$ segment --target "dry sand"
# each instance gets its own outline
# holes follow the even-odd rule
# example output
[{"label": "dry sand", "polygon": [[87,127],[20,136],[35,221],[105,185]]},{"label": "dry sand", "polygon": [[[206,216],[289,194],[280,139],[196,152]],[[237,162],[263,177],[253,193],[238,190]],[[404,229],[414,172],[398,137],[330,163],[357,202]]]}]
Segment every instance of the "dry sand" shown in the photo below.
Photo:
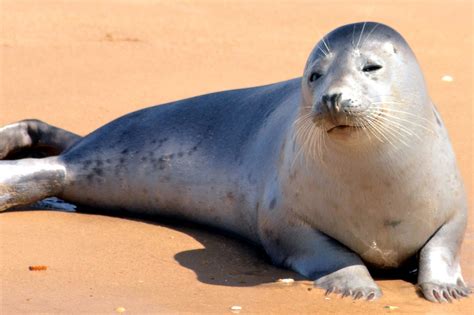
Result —
[{"label": "dry sand", "polygon": [[[0,46],[1,58],[0,81],[0,125],[26,118],[37,118],[84,135],[116,117],[142,107],[214,91],[271,83],[299,76],[310,51],[321,35],[343,24],[364,20],[373,20],[389,24],[401,32],[412,46],[424,70],[431,96],[439,108],[449,130],[472,206],[473,194],[473,158],[472,39],[473,8],[471,1],[289,1],[277,4],[273,1],[222,2],[218,1],[188,2],[143,0],[101,1],[0,1]],[[183,227],[86,214],[45,211],[6,212],[0,215],[1,268],[1,314],[36,313],[165,313],[231,313],[231,306],[242,306],[240,313],[419,313],[473,313],[474,298],[447,305],[432,304],[417,296],[413,284],[399,280],[377,280],[384,293],[383,299],[370,303],[334,297],[325,299],[320,289],[312,289],[310,281],[303,280],[287,285],[274,282],[279,278],[297,278],[297,274],[271,266],[257,250],[237,240],[189,226]],[[463,249],[462,263],[467,281],[474,284],[474,222],[472,214]],[[28,271],[29,265],[47,265],[47,271]],[[441,81],[444,75],[453,76],[453,82]],[[399,307],[391,311],[387,306]]]}]

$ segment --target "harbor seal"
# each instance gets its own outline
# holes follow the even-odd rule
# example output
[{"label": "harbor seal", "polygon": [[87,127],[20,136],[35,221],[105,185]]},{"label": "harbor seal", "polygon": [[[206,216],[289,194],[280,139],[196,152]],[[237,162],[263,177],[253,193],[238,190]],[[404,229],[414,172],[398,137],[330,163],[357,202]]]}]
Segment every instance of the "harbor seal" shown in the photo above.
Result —
[{"label": "harbor seal", "polygon": [[[231,231],[261,245],[275,264],[287,267],[315,281],[315,285],[326,290],[355,298],[376,299],[382,294],[366,267],[397,268],[418,254],[418,286],[427,300],[443,302],[467,296],[471,292],[463,280],[459,263],[459,250],[466,224],[467,208],[465,194],[445,127],[427,92],[423,76],[415,57],[405,40],[393,28],[377,23],[365,22],[343,26],[331,32],[318,43],[309,56],[302,77],[265,86],[214,93],[137,111],[117,119],[83,138],[32,119],[0,128],[0,152],[7,160],[0,161],[0,210],[34,202],[49,196],[57,196],[67,201],[110,211],[118,210],[183,218]],[[44,148],[41,158],[27,158],[40,148]]]}]

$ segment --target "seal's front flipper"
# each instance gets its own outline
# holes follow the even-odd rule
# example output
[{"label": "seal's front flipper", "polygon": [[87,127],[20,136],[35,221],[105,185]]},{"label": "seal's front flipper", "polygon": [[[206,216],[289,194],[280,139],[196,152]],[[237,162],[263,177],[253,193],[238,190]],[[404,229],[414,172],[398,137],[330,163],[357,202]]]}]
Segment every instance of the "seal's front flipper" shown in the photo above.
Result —
[{"label": "seal's front flipper", "polygon": [[58,155],[78,141],[81,137],[75,134],[59,128],[50,125],[38,120],[24,120],[19,122],[7,125],[0,128],[0,159],[13,160],[29,157],[44,157]]},{"label": "seal's front flipper", "polygon": [[13,161],[0,161],[0,212],[16,206],[29,204],[47,197],[58,195],[62,192],[66,175],[66,171],[64,167],[57,157],[51,157],[40,159],[25,159]]},{"label": "seal's front flipper", "polygon": [[422,249],[420,255],[418,281],[418,286],[426,298],[433,302],[450,302],[454,299],[459,299],[467,296],[471,293],[471,289],[466,285],[463,279],[459,262],[459,251],[467,221],[467,211],[464,205],[463,208],[437,231]]},{"label": "seal's front flipper", "polygon": [[361,298],[371,300],[378,298],[383,294],[372,278],[368,270],[359,256],[338,242],[302,222],[297,224],[288,224],[285,228],[280,225],[277,229],[267,226],[262,228],[261,238],[267,252],[276,264],[283,265],[292,269],[306,277],[315,280],[315,285],[324,289],[328,294],[334,292],[357,299]]}]

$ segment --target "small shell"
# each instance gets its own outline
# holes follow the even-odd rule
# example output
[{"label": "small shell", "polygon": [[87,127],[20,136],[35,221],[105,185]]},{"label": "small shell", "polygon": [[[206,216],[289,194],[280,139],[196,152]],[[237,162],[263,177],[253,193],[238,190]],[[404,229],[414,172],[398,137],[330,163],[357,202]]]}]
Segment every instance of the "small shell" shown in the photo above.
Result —
[{"label": "small shell", "polygon": [[123,307],[118,307],[114,310],[118,313],[123,313],[127,310]]}]

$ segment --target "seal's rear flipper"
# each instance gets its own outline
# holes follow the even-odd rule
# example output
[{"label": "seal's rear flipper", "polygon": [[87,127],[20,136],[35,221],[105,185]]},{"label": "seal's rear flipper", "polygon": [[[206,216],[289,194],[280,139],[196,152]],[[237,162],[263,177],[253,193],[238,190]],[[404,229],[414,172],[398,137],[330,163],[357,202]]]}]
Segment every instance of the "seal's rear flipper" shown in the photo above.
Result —
[{"label": "seal's rear flipper", "polygon": [[62,192],[65,180],[66,172],[65,168],[56,156],[42,159],[25,159],[14,161],[0,161],[0,211],[6,210],[15,206],[24,205],[29,204],[48,197],[57,195]]},{"label": "seal's rear flipper", "polygon": [[24,120],[19,122],[7,125],[0,128],[0,159],[13,160],[29,157],[44,157],[58,155],[82,138],[73,133],[50,125],[38,120]]}]

